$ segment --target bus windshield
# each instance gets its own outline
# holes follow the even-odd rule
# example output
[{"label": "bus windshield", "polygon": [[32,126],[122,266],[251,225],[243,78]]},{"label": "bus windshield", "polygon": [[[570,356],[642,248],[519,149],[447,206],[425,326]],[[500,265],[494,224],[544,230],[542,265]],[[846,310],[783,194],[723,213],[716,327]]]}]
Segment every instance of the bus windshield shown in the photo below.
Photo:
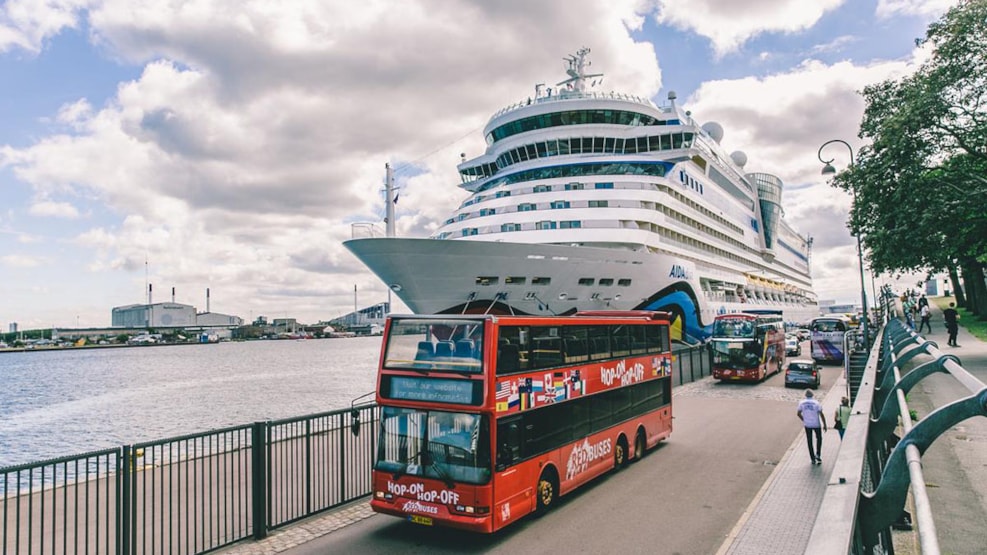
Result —
[{"label": "bus windshield", "polygon": [[711,341],[712,357],[712,364],[719,368],[725,368],[738,370],[755,367],[759,365],[763,348],[761,343],[753,340],[747,341]]},{"label": "bus windshield", "polygon": [[483,320],[416,318],[393,319],[384,347],[385,356],[383,362],[384,369],[419,369],[471,373],[482,373],[483,331]]},{"label": "bus windshield", "polygon": [[475,484],[483,484],[489,481],[491,473],[489,426],[485,417],[476,414],[391,407],[382,407],[381,433],[375,470],[393,473],[396,479],[405,474],[438,479],[449,483],[456,482]]},{"label": "bus windshield", "polygon": [[722,318],[714,320],[712,337],[716,338],[721,337],[750,338],[754,338],[754,322],[748,318]]}]

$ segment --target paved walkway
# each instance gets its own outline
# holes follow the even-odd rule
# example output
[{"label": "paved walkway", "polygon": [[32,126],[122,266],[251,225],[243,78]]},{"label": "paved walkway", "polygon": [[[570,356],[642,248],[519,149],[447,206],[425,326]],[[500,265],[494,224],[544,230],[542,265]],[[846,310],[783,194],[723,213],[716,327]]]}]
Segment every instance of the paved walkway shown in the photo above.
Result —
[{"label": "paved walkway", "polygon": [[[832,416],[846,390],[846,381],[841,376],[828,391],[819,393],[830,428],[823,436],[823,465],[812,465],[809,458],[804,434],[800,433],[787,450],[784,456],[718,551],[716,555],[787,555],[804,552],[824,496],[831,479],[831,473],[841,442],[838,432],[832,428]],[[374,516],[367,501],[359,501],[322,515],[305,520],[274,532],[260,542],[247,541],[219,551],[224,555],[271,555],[283,552],[330,533],[344,526]],[[939,342],[941,348],[962,358],[966,355],[981,356],[987,352],[987,344],[975,338],[961,326],[958,337],[959,347],[947,347],[941,328],[941,311],[934,308],[934,319],[939,323],[940,333],[929,337]]]}]

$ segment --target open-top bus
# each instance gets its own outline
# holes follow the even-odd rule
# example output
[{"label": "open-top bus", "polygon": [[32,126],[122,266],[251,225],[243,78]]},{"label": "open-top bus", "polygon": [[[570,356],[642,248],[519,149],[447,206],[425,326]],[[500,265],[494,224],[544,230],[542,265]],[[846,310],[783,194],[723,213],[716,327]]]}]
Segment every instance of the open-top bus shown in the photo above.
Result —
[{"label": "open-top bus", "polygon": [[435,524],[490,533],[532,512],[547,510],[563,495],[606,471],[623,466],[669,436],[672,430],[671,361],[668,314],[655,312],[625,311],[585,313],[560,317],[510,316],[390,316],[385,327],[376,396],[381,409],[380,435],[373,470],[373,510],[425,525]]},{"label": "open-top bus", "polygon": [[817,362],[844,362],[844,336],[851,326],[846,317],[839,315],[825,316],[814,318],[810,325],[810,348],[811,358]]},{"label": "open-top bus", "polygon": [[767,312],[761,313],[748,312],[717,315],[714,319],[710,343],[712,355],[712,374],[715,379],[724,380],[758,382],[775,373],[780,372],[785,362],[786,351],[784,327],[781,312]]}]

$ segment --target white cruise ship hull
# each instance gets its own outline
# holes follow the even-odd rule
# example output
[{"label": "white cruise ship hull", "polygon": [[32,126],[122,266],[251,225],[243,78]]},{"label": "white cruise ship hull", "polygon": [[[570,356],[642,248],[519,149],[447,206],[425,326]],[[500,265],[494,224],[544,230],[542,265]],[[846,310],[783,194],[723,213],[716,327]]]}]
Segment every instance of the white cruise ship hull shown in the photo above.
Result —
[{"label": "white cruise ship hull", "polygon": [[699,274],[693,263],[673,256],[623,249],[464,240],[457,241],[409,238],[366,238],[347,241],[343,244],[386,284],[414,313],[465,313],[568,314],[582,310],[624,310],[641,309],[670,311],[676,318],[672,335],[677,339],[702,339],[715,314],[755,309],[783,310],[788,321],[799,322],[811,318],[813,310],[806,307],[745,303],[711,302],[700,293]]}]

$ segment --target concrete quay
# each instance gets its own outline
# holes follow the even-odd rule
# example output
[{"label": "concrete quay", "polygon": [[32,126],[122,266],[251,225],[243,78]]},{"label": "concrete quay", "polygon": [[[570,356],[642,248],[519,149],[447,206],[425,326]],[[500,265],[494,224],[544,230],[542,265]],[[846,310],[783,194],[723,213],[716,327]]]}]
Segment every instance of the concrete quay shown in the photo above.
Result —
[{"label": "concrete quay", "polygon": [[[832,417],[846,388],[846,381],[841,377],[817,394],[824,407],[830,430],[823,435],[823,465],[812,465],[809,459],[804,436],[800,429],[774,469],[715,553],[719,555],[787,555],[805,552],[824,494],[839,478],[831,476],[841,442],[838,432],[832,428]],[[983,534],[974,531],[987,528],[987,419],[971,419],[945,434],[924,454],[923,467],[930,494],[930,500],[943,553],[983,553]],[[263,541],[246,541],[218,551],[225,555],[269,555],[284,553],[296,555],[334,553],[333,532],[375,516],[365,499],[274,531]],[[959,347],[948,347],[940,310],[933,307],[934,332],[924,336],[938,343],[945,352],[957,355],[964,366],[984,382],[987,371],[987,343],[978,340],[961,327],[958,338]],[[909,396],[909,403],[921,415],[952,400],[948,384],[931,381],[916,388]],[[919,553],[916,531],[895,532],[895,552],[901,554]],[[642,542],[630,552],[659,553],[660,549]],[[409,544],[407,552],[415,552],[415,546]],[[469,552],[483,552],[484,547]],[[795,408],[791,406],[793,421]]]}]

